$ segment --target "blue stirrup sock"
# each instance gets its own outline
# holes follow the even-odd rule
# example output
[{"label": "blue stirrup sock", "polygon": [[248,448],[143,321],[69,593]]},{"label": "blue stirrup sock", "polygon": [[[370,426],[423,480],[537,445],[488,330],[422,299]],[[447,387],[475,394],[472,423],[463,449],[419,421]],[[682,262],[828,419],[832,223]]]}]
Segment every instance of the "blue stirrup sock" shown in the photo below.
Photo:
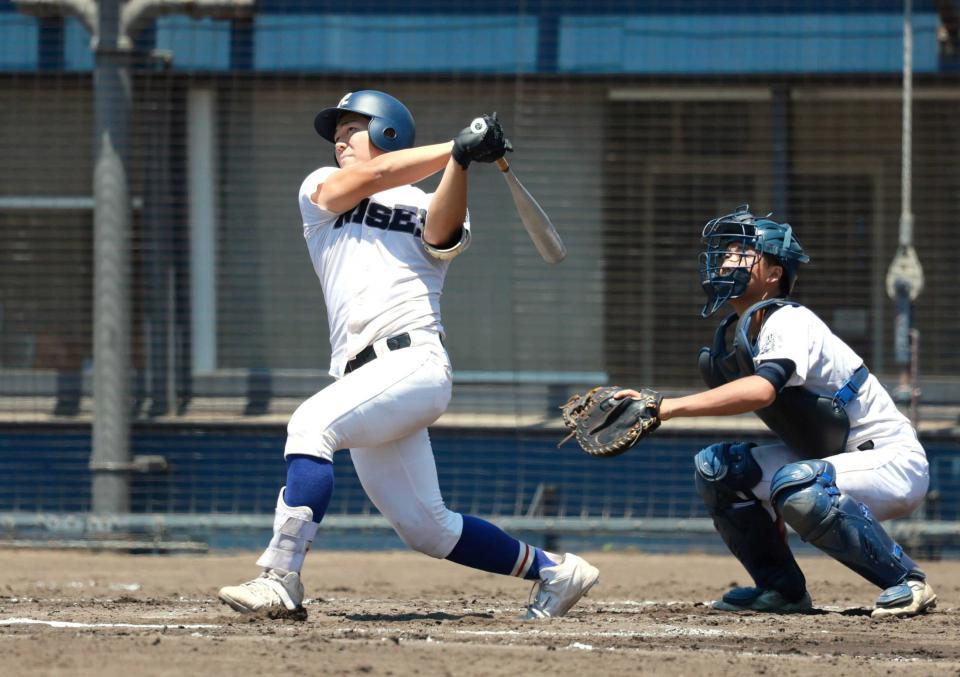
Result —
[{"label": "blue stirrup sock", "polygon": [[515,576],[531,580],[539,580],[541,567],[551,566],[558,563],[541,549],[517,540],[496,526],[482,519],[468,515],[463,515],[463,531],[457,544],[446,559],[465,566],[493,573]]},{"label": "blue stirrup sock", "polygon": [[333,465],[330,461],[316,457],[301,455],[291,455],[286,459],[287,467],[287,477],[284,495],[284,502],[291,507],[305,506],[311,508],[313,515],[313,521],[319,523],[322,519],[330,503],[334,485]]}]

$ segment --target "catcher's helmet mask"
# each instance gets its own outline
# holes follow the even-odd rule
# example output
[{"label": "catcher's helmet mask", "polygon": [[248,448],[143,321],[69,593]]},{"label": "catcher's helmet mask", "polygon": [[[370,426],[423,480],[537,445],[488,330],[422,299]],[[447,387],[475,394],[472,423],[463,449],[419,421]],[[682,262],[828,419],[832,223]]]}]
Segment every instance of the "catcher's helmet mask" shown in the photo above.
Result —
[{"label": "catcher's helmet mask", "polygon": [[357,113],[369,119],[368,133],[374,146],[387,152],[413,147],[415,139],[415,122],[413,116],[404,104],[389,94],[375,90],[362,90],[346,94],[335,107],[324,109],[315,117],[314,125],[318,135],[335,144],[335,134],[338,121],[341,115],[347,112]]},{"label": "catcher's helmet mask", "polygon": [[705,318],[713,314],[729,300],[738,298],[746,291],[754,268],[761,256],[754,257],[750,265],[731,269],[723,267],[723,262],[728,255],[731,244],[737,244],[742,252],[752,250],[762,255],[770,255],[783,269],[783,282],[781,286],[784,297],[791,292],[796,281],[800,263],[808,262],[809,258],[794,235],[790,224],[773,222],[769,217],[757,218],[749,210],[749,205],[743,204],[732,213],[713,219],[706,224],[702,233],[702,241],[707,248],[700,255],[700,278],[707,300],[701,314]]}]

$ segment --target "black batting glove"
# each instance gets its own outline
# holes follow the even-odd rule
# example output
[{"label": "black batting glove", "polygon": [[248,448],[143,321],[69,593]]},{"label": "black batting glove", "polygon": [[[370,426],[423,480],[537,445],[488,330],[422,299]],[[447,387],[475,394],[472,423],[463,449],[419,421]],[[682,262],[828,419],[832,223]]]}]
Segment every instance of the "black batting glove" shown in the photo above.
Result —
[{"label": "black batting glove", "polygon": [[502,127],[497,118],[497,112],[490,115],[484,115],[473,120],[470,125],[462,130],[454,140],[452,154],[454,158],[464,169],[468,168],[471,161],[491,163],[504,156],[505,152],[514,150],[512,144],[504,135]]}]

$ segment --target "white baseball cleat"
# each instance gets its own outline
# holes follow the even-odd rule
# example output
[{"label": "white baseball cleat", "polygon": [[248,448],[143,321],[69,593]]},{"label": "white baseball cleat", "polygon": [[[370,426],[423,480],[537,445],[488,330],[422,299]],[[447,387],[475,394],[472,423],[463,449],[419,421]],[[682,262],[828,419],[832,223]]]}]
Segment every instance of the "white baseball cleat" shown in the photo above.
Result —
[{"label": "white baseball cleat", "polygon": [[909,579],[905,582],[887,589],[878,597],[875,607],[871,614],[871,618],[904,617],[917,615],[935,607],[937,598],[932,588],[925,580],[915,579]]},{"label": "white baseball cleat", "polygon": [[551,618],[565,615],[569,609],[599,581],[599,570],[574,554],[566,553],[557,565],[540,568],[541,581],[535,584],[531,594],[532,600],[528,605],[525,619],[530,620]]},{"label": "white baseball cleat", "polygon": [[266,570],[258,577],[240,585],[222,587],[219,592],[219,599],[240,613],[253,613],[261,610],[281,607],[291,611],[301,607],[304,595],[304,588],[297,572],[290,572],[283,576],[274,570]]}]

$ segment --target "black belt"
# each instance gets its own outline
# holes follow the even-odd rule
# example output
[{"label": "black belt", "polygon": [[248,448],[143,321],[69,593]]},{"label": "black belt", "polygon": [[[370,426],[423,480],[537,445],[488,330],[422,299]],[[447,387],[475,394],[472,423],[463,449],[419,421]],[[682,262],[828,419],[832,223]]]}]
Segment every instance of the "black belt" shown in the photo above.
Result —
[{"label": "black belt", "polygon": [[[352,359],[346,364],[345,373],[350,373],[377,358],[373,345],[369,345],[361,351]],[[403,333],[388,338],[386,341],[387,348],[392,351],[411,346],[411,338],[409,333]]]}]

